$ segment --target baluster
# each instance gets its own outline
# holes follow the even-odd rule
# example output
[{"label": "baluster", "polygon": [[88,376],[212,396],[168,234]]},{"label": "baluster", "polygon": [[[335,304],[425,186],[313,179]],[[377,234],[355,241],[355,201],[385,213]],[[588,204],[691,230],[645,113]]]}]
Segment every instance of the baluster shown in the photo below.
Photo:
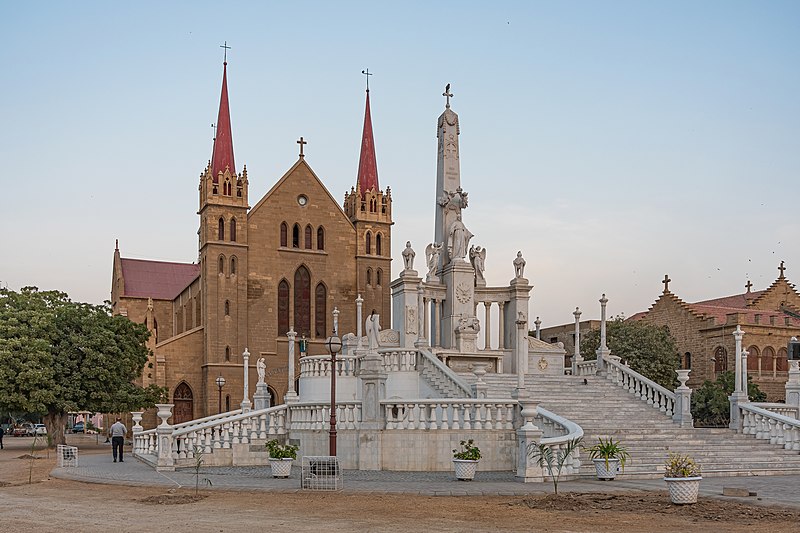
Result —
[{"label": "baluster", "polygon": [[770,444],[776,444],[777,438],[777,434],[776,421],[771,418],[768,419],[769,429],[769,436]]},{"label": "baluster", "polygon": [[425,403],[419,403],[419,429],[424,430],[429,429],[428,422],[428,411],[431,404]]}]

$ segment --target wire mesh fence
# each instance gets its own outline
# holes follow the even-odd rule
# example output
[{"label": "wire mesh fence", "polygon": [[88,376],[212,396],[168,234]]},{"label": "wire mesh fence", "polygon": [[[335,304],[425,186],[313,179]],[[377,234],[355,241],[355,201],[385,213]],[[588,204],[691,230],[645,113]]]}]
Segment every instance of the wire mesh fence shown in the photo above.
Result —
[{"label": "wire mesh fence", "polygon": [[318,491],[335,491],[342,490],[342,472],[337,457],[333,456],[302,456],[301,484],[301,488],[305,490]]},{"label": "wire mesh fence", "polygon": [[62,445],[57,445],[57,467],[78,467],[78,448],[74,446]]}]

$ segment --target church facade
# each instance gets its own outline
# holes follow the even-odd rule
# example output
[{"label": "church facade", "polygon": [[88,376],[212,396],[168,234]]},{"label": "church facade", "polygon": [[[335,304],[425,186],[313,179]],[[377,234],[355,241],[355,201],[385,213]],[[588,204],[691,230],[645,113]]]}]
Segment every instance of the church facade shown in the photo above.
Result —
[{"label": "church facade", "polygon": [[800,295],[786,277],[784,263],[780,262],[778,279],[764,290],[752,291],[752,284],[748,282],[744,293],[692,303],[686,302],[669,290],[669,277],[665,276],[663,293],[647,311],[632,316],[628,320],[639,320],[659,326],[667,326],[677,344],[682,368],[691,368],[689,386],[696,389],[706,380],[714,380],[721,371],[734,370],[735,354],[735,341],[733,333],[739,325],[744,332],[743,347],[748,353],[746,362],[748,374],[763,392],[767,393],[768,401],[785,401],[785,385],[788,375],[787,345],[792,337],[800,337]]},{"label": "church facade", "polygon": [[[148,326],[152,356],[142,375],[143,385],[153,383],[168,388],[170,402],[175,404],[173,424],[238,408],[243,399],[243,351],[249,350],[249,367],[264,357],[272,402],[282,403],[288,388],[288,332],[293,331],[308,355],[327,353],[323,343],[333,330],[333,309],[343,310],[338,332],[355,331],[355,300],[360,294],[365,309],[390,316],[392,198],[390,189],[379,189],[368,89],[357,181],[340,206],[304,158],[305,139],[299,139],[300,157],[263,197],[250,206],[247,167],[236,173],[228,98],[226,61],[224,67],[216,136],[211,159],[199,178],[199,253],[197,263],[176,263],[122,257],[118,244],[114,252],[111,298],[113,312]],[[255,389],[256,372],[250,372],[249,390]]]}]

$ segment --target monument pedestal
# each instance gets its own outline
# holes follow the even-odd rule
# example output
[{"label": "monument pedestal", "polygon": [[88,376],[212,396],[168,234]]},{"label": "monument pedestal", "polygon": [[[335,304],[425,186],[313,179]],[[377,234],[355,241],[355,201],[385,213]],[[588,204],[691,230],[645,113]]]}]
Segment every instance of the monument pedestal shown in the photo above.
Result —
[{"label": "monument pedestal", "polygon": [[270,396],[267,385],[266,383],[261,382],[256,385],[256,391],[254,395],[254,404],[253,406],[255,410],[268,409],[271,405]]},{"label": "monument pedestal", "polygon": [[[443,270],[443,281],[446,288],[446,294],[442,316],[441,343],[442,348],[456,348],[463,352],[458,346],[458,341],[456,337],[456,332],[462,318],[475,318],[474,289],[474,271],[472,266],[462,259],[453,259]],[[474,348],[468,351],[474,352]]]},{"label": "monument pedestal", "polygon": [[419,332],[419,287],[422,280],[416,271],[411,269],[402,271],[398,279],[392,282],[391,286],[392,298],[392,328],[399,332],[400,347],[407,348],[413,348],[420,337]]},{"label": "monument pedestal", "polygon": [[385,428],[385,413],[380,402],[386,398],[386,382],[388,375],[383,369],[383,358],[376,352],[369,352],[363,357],[359,376],[362,386],[362,419],[358,434],[358,470],[381,470],[382,452],[381,430]]}]

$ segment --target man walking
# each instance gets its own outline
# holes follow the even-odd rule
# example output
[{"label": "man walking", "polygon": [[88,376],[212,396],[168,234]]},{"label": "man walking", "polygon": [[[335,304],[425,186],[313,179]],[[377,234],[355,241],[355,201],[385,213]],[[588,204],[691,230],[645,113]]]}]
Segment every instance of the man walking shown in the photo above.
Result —
[{"label": "man walking", "polygon": [[112,442],[113,462],[117,463],[117,457],[119,454],[119,461],[123,463],[123,453],[124,439],[127,432],[125,425],[121,423],[121,418],[117,417],[115,422],[110,429],[110,433]]},{"label": "man walking", "polygon": [[3,444],[4,430],[1,425],[0,428],[0,449],[2,449],[4,448]]}]

